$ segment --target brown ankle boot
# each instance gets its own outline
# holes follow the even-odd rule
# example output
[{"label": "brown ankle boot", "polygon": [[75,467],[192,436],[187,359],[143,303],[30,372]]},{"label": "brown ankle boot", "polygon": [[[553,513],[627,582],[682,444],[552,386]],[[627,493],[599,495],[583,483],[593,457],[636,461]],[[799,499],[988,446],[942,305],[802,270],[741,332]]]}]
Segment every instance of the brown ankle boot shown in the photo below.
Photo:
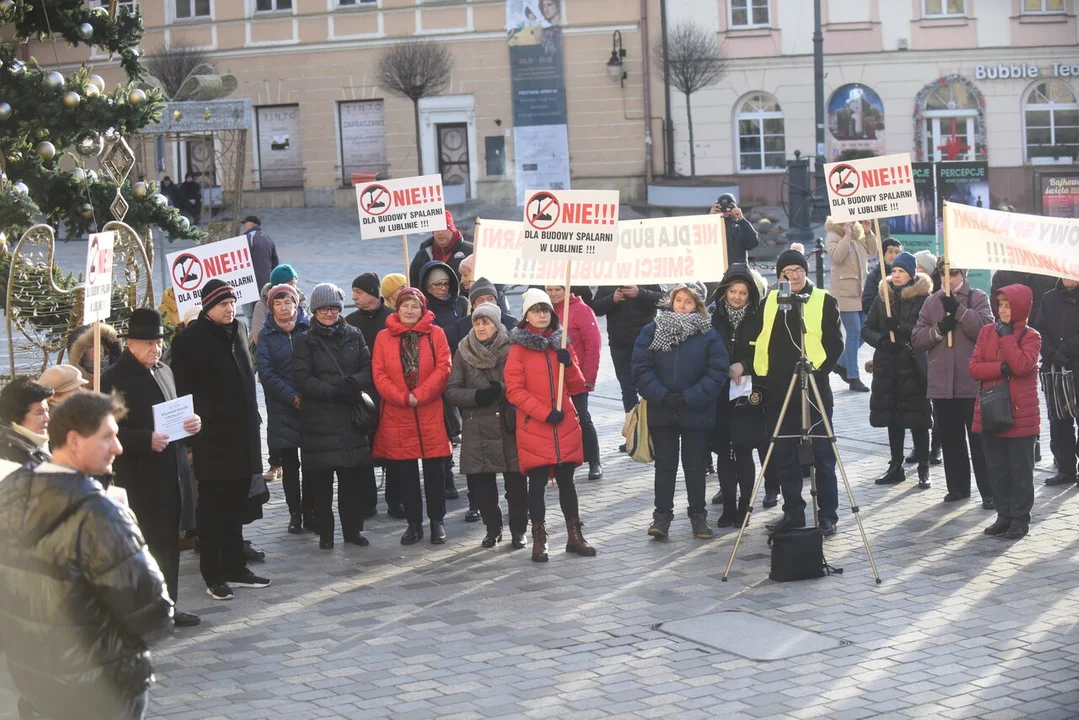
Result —
[{"label": "brown ankle boot", "polygon": [[568,539],[566,548],[566,552],[576,553],[581,556],[591,557],[596,555],[596,550],[586,542],[583,536],[582,529],[582,523],[578,518],[567,519],[567,527]]},{"label": "brown ankle boot", "polygon": [[544,522],[532,523],[533,548],[532,551],[532,562],[548,562],[548,538]]}]

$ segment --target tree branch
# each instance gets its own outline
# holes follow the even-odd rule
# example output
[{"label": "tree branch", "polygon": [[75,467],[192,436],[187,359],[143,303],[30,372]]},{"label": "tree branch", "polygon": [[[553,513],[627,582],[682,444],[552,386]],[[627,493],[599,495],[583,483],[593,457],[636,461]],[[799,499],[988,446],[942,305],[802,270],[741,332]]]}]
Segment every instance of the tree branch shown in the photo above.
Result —
[{"label": "tree branch", "polygon": [[728,70],[728,61],[714,34],[690,21],[681,21],[668,32],[668,51],[666,59],[663,54],[662,40],[657,41],[652,48],[653,59],[661,71],[669,73],[670,85],[687,96],[716,83],[726,75]]}]

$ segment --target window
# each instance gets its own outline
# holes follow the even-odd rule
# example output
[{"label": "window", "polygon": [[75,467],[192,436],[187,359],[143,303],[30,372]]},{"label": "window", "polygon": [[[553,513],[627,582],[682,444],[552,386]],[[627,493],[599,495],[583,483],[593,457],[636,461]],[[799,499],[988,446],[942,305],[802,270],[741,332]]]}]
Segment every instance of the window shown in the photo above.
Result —
[{"label": "window", "polygon": [[769,0],[730,0],[730,18],[729,27],[734,28],[744,28],[769,26]]},{"label": "window", "polygon": [[1028,161],[1038,157],[1075,158],[1079,152],[1079,104],[1075,94],[1067,84],[1058,80],[1050,80],[1036,84],[1026,98],[1024,107],[1025,137]]},{"label": "window", "polygon": [[256,0],[255,10],[259,12],[266,12],[292,10],[292,0]]},{"label": "window", "polygon": [[1023,14],[1050,13],[1064,13],[1063,0],[1023,0]]},{"label": "window", "polygon": [[379,0],[338,0],[338,5],[342,7],[377,7]]},{"label": "window", "polygon": [[923,0],[923,17],[927,18],[936,17],[944,17],[965,16],[965,0]]},{"label": "window", "polygon": [[786,161],[783,113],[775,98],[763,93],[753,93],[740,105],[736,120],[739,149],[739,170],[745,172],[781,170],[785,169]]},{"label": "window", "polygon": [[[120,14],[119,10],[125,10],[130,13],[133,13],[135,8],[135,0],[118,0],[117,4],[118,8],[118,15]],[[93,7],[103,7],[108,9],[110,4],[109,0],[92,0],[90,4]]]},{"label": "window", "polygon": [[174,0],[175,4],[175,17],[179,19],[198,17],[210,17],[211,13],[211,0]]}]

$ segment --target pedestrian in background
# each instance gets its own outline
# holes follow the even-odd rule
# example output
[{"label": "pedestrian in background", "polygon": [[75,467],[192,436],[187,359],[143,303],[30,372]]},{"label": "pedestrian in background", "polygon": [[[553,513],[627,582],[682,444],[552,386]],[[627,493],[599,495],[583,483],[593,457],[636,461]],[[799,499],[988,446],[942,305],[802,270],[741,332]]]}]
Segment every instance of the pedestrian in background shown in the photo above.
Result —
[{"label": "pedestrian in background", "polygon": [[[280,264],[276,247],[274,240],[262,229],[261,220],[257,215],[247,215],[242,222],[242,229],[247,238],[253,268],[256,278],[256,285],[261,290],[266,284],[271,282],[270,274]],[[253,313],[256,303],[249,303],[242,308],[249,321],[253,318]]]},{"label": "pedestrian in background", "polygon": [[65,364],[50,366],[38,379],[39,383],[53,389],[53,394],[48,400],[50,411],[55,409],[61,403],[74,393],[85,389],[89,383],[82,375],[80,369],[74,366]]},{"label": "pedestrian in background", "polygon": [[665,294],[661,285],[625,285],[599,287],[591,306],[597,317],[606,316],[609,348],[617,379],[621,389],[621,397],[624,411],[628,413],[637,405],[637,390],[632,376],[631,361],[635,343],[643,327],[655,319],[658,304],[663,300]]},{"label": "pedestrian in background", "polygon": [[876,299],[879,295],[882,278],[890,275],[892,264],[896,256],[905,250],[902,243],[894,238],[888,237],[883,239],[882,244],[885,265],[883,271],[876,257],[870,258],[869,263],[870,268],[865,283],[862,295],[862,311],[868,316]]},{"label": "pedestrian in background", "polygon": [[719,214],[724,218],[728,268],[737,263],[748,264],[748,252],[760,244],[759,235],[751,223],[745,217],[734,196],[729,193],[722,193],[710,208],[709,214]]},{"label": "pedestrian in background", "polygon": [[54,393],[53,389],[30,378],[19,378],[9,382],[0,392],[0,459],[34,467],[50,460],[47,431],[50,415],[48,400]]},{"label": "pedestrian in background", "polygon": [[[1071,371],[1073,385],[1079,369],[1079,281],[1062,278],[1057,280],[1056,287],[1043,296],[1035,326],[1042,335],[1042,366],[1044,370]],[[1047,486],[1064,485],[1077,482],[1077,462],[1079,458],[1079,441],[1076,428],[1079,423],[1074,417],[1057,418],[1049,415],[1051,449],[1056,463],[1057,473],[1044,481]]]},{"label": "pedestrian in background", "polygon": [[868,276],[867,259],[876,253],[876,236],[870,231],[868,221],[838,223],[829,217],[826,221],[826,246],[832,265],[828,292],[838,300],[845,338],[844,356],[836,365],[835,370],[854,392],[870,392],[860,378],[858,352],[863,342],[861,332],[865,317],[862,307],[862,291]]},{"label": "pedestrian in background", "polygon": [[431,261],[443,262],[452,270],[455,277],[459,278],[459,265],[465,258],[473,253],[473,243],[464,240],[462,233],[456,228],[452,214],[447,210],[445,214],[447,226],[445,230],[433,231],[432,236],[422,242],[410,265],[409,280],[408,284],[412,287],[423,289],[425,285],[422,281],[422,270]]},{"label": "pedestrian in background", "polygon": [[381,295],[387,306],[392,309],[396,309],[396,298],[400,291],[408,285],[408,281],[404,275],[399,273],[391,273],[383,278],[381,284]]}]

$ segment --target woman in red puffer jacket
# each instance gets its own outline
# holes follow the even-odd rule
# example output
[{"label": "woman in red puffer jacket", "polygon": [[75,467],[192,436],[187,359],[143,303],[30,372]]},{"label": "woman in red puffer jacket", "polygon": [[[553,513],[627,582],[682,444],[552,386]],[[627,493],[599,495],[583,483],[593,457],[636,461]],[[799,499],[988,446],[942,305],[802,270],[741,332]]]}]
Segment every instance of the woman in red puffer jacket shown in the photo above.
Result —
[{"label": "woman in red puffer jacket", "polygon": [[988,433],[983,430],[980,398],[975,405],[973,431],[981,434],[989,481],[998,516],[995,522],[984,530],[985,534],[1017,540],[1027,534],[1034,498],[1033,475],[1035,442],[1040,432],[1040,412],[1037,385],[1041,335],[1027,324],[1033,301],[1032,291],[1025,285],[1013,284],[1003,288],[991,299],[998,321],[982,328],[969,363],[970,377],[981,382],[983,391],[1008,380],[1013,425],[997,433]]},{"label": "woman in red puffer jacket", "polygon": [[387,317],[386,326],[377,336],[372,359],[372,373],[376,389],[381,398],[380,419],[375,438],[374,454],[387,461],[387,471],[399,479],[404,508],[409,525],[401,540],[402,545],[412,544],[423,538],[423,508],[417,460],[422,460],[424,485],[432,544],[443,544],[446,538],[443,521],[445,513],[444,466],[452,451],[445,424],[442,394],[448,381],[452,365],[449,347],[444,331],[434,324],[434,314],[426,309],[426,299],[419,290],[406,287],[397,295],[396,312]]},{"label": "woman in red puffer jacket", "polygon": [[[584,556],[595,556],[595,550],[583,538],[576,490],[573,477],[575,468],[584,461],[581,429],[571,397],[584,392],[585,382],[571,348],[561,348],[562,332],[548,295],[543,290],[531,289],[523,294],[524,317],[510,335],[512,345],[507,356],[504,374],[506,397],[517,410],[516,433],[520,471],[529,478],[529,510],[532,520],[533,547],[532,561],[543,562],[548,560],[544,494],[548,478],[552,476],[557,479],[560,505],[567,525],[568,539],[566,550]],[[560,409],[555,404],[559,362],[566,367]]]}]

